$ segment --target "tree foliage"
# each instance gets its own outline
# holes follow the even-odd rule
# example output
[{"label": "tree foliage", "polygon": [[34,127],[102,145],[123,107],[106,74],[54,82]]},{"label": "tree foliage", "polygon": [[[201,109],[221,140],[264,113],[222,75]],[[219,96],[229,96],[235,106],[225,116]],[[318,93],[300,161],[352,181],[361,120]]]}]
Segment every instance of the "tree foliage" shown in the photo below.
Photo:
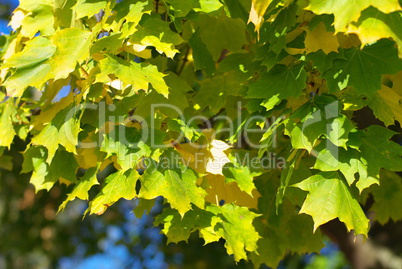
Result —
[{"label": "tree foliage", "polygon": [[[120,199],[151,201],[160,196],[164,198],[164,211],[155,219],[155,225],[161,225],[170,242],[186,241],[195,230],[208,243],[224,239],[227,252],[237,260],[252,260],[255,265],[266,264],[274,268],[287,252],[302,253],[318,251],[323,247],[322,235],[318,227],[336,217],[357,235],[367,236],[370,224],[363,207],[368,197],[374,198],[371,208],[380,224],[401,219],[402,215],[396,206],[402,193],[402,148],[397,142],[402,116],[402,8],[398,0],[377,1],[361,0],[352,4],[348,1],[290,0],[193,0],[189,1],[85,0],[21,0],[11,19],[12,33],[2,37],[1,64],[0,144],[2,153],[0,165],[9,169],[13,142],[18,138],[29,144],[22,153],[24,160],[21,173],[31,173],[30,180],[37,191],[50,189],[57,183],[66,184],[70,188],[59,210],[63,210],[74,198],[89,200],[87,214],[101,214]],[[364,110],[373,111],[373,120],[361,123],[355,115]],[[99,183],[102,189],[94,196],[88,195],[91,188]],[[96,175],[111,171],[105,179]]]}]

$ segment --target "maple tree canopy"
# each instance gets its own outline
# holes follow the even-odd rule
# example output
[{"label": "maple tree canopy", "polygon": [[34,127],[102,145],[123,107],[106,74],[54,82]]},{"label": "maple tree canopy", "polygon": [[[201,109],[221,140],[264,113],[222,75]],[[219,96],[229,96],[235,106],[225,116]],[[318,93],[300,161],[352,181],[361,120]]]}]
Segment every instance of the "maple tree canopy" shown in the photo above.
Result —
[{"label": "maple tree canopy", "polygon": [[[227,252],[237,261],[250,260],[257,266],[264,263],[274,268],[288,251],[297,253],[318,252],[324,245],[320,226],[336,218],[357,235],[368,236],[369,221],[362,207],[370,195],[374,198],[371,208],[380,224],[402,219],[402,180],[398,172],[402,172],[402,148],[397,139],[402,119],[402,10],[399,0],[324,1],[320,0],[122,0],[20,0],[20,5],[13,13],[10,24],[13,30],[11,34],[1,36],[1,79],[0,130],[1,167],[10,169],[10,155],[16,138],[26,142],[21,173],[31,173],[30,181],[37,191],[51,189],[54,184],[67,184],[69,192],[58,210],[62,210],[74,199],[89,200],[86,214],[101,214],[120,199],[137,199],[140,205],[133,210],[139,216],[150,210],[156,197],[164,197],[164,210],[155,220],[155,225],[160,225],[169,242],[187,241],[191,233],[196,232],[208,243],[224,239]],[[356,112],[370,110],[374,118],[365,125],[358,123]],[[98,184],[102,187],[95,196],[89,195],[90,188]]]}]

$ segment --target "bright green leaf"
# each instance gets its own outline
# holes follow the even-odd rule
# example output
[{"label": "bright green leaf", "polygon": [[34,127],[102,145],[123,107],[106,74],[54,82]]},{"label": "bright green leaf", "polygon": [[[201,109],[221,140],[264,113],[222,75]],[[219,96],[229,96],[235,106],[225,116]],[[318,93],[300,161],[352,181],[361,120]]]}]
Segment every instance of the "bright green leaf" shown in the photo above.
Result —
[{"label": "bright green leaf", "polygon": [[140,179],[142,184],[139,197],[147,199],[152,199],[162,195],[170,203],[171,207],[177,209],[182,216],[191,209],[191,203],[203,209],[205,202],[204,197],[207,193],[201,188],[197,187],[196,183],[197,177],[195,173],[190,168],[186,168],[186,170],[171,170],[159,171],[156,167],[155,165],[149,166]]},{"label": "bright green leaf", "polygon": [[167,97],[169,92],[168,87],[163,79],[164,75],[158,71],[157,67],[152,65],[146,65],[133,62],[128,62],[114,56],[107,55],[107,57],[100,61],[100,65],[101,73],[97,75],[96,82],[102,82],[106,83],[112,81],[108,75],[113,74],[115,75],[124,82],[126,86],[132,85],[134,91],[144,90],[147,91],[149,82],[155,90],[159,93]]},{"label": "bright green leaf", "polygon": [[75,186],[73,190],[69,193],[67,198],[63,202],[60,206],[58,212],[63,211],[66,206],[68,202],[72,201],[76,198],[78,198],[82,200],[89,200],[88,193],[92,186],[100,184],[99,183],[96,174],[97,176],[98,167],[92,167],[86,171],[83,177],[79,179],[78,183]]},{"label": "bright green leaf", "polygon": [[306,86],[306,82],[307,74],[302,63],[291,67],[288,67],[284,65],[277,65],[273,68],[267,73],[264,73],[261,79],[254,83],[250,84],[247,97],[250,98],[266,98],[269,100],[275,99],[275,102],[268,106],[271,108],[281,100],[286,98],[290,96],[297,97],[301,95],[303,90]]},{"label": "bright green leaf", "polygon": [[361,12],[370,6],[373,6],[385,13],[389,13],[395,11],[401,10],[398,0],[385,0],[380,2],[375,0],[355,0],[352,5],[349,0],[332,1],[310,0],[310,4],[306,9],[310,10],[317,14],[334,14],[335,17],[334,24],[336,32],[342,32],[346,31],[347,27],[350,23],[355,22],[359,19]]},{"label": "bright green leaf", "polygon": [[10,146],[16,133],[13,126],[12,119],[16,113],[18,111],[16,111],[13,103],[11,98],[1,104],[0,107],[0,140],[0,146],[2,147],[6,147],[10,148]]},{"label": "bright green leaf", "polygon": [[129,200],[133,200],[136,196],[136,192],[135,188],[139,175],[136,170],[126,171],[120,170],[108,176],[105,181],[106,185],[102,189],[100,193],[89,203],[89,207],[86,212],[88,212],[91,214],[103,214],[107,209],[110,206],[122,198]]},{"label": "bright green leaf", "polygon": [[337,172],[321,172],[293,186],[309,192],[305,201],[299,213],[305,213],[312,216],[314,223],[314,231],[321,225],[335,218],[339,218],[340,221],[344,222],[348,230],[354,229],[356,235],[361,234],[367,236],[369,225],[368,227],[369,222],[362,209],[351,190],[340,177]]},{"label": "bright green leaf", "polygon": [[[381,88],[381,74],[392,74],[397,72],[402,69],[402,60],[398,59],[397,50],[394,46],[393,42],[388,40],[382,40],[372,44],[368,45],[362,50],[355,48],[351,48],[344,51],[345,59],[334,59],[332,68],[324,73],[323,76],[327,81],[330,91],[335,92],[339,90],[342,90],[348,86],[354,87],[357,94],[363,94],[369,97],[374,93]],[[381,58],[377,56],[381,54]]]}]

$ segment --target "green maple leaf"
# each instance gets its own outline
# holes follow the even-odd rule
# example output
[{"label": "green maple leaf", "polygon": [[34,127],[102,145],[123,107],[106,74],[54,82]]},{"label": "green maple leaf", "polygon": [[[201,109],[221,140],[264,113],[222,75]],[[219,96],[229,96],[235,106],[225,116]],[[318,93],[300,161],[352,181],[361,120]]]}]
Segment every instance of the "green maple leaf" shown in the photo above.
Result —
[{"label": "green maple leaf", "polygon": [[33,67],[42,63],[46,61],[53,56],[57,49],[57,48],[49,39],[39,36],[27,42],[23,50],[20,52],[14,54],[8,59],[6,61],[2,66],[2,68],[10,67],[18,69],[24,69]]},{"label": "green maple leaf", "polygon": [[260,238],[260,236],[252,225],[254,219],[260,215],[250,212],[246,207],[241,207],[231,204],[226,204],[221,207],[211,205],[207,207],[207,211],[211,212],[215,214],[212,221],[215,225],[213,229],[212,234],[225,239],[225,244],[228,254],[233,254],[236,261],[243,259],[247,260],[247,255],[246,251],[254,252],[257,251],[257,242]]},{"label": "green maple leaf", "polygon": [[144,14],[150,13],[152,9],[152,2],[151,4],[146,1],[142,2],[143,1],[134,2],[136,1],[122,1],[118,3],[117,3],[113,9],[116,13],[116,21],[118,22],[125,21],[134,23],[135,27],[139,22]]},{"label": "green maple leaf", "polygon": [[21,96],[26,88],[30,86],[41,88],[45,82],[51,79],[63,79],[68,77],[70,73],[75,70],[77,63],[85,59],[89,54],[89,47],[91,43],[91,32],[75,28],[67,28],[59,31],[49,39],[38,37],[29,42],[22,52],[15,54],[9,59],[4,67],[15,69],[10,77],[8,77],[4,84],[7,87],[7,91],[10,96],[17,97]]},{"label": "green maple leaf", "polygon": [[[295,191],[302,193],[301,189],[292,188],[288,188],[281,204],[276,207],[275,204],[282,182],[282,172],[278,170],[272,170],[270,173],[260,177],[255,182],[257,188],[261,194],[258,203],[259,212],[264,212],[263,216],[254,222],[256,229],[262,237],[258,242],[258,254],[252,253],[250,257],[254,264],[257,266],[264,263],[270,267],[275,268],[288,251],[300,253],[319,251],[323,246],[322,236],[320,230],[313,232],[313,220],[309,216],[302,214],[298,214],[293,205],[299,203],[291,203],[290,194]],[[309,175],[309,169],[305,166],[299,165],[298,169],[294,170],[290,180],[289,185],[305,180]],[[301,201],[303,202],[305,198],[305,194],[303,192]]]},{"label": "green maple leaf", "polygon": [[145,211],[145,214],[149,214],[154,206],[155,206],[156,199],[146,200],[148,199],[137,198],[138,203],[134,210],[133,211],[135,215],[137,218],[141,218]]},{"label": "green maple leaf", "polygon": [[76,198],[78,198],[82,200],[89,200],[88,193],[92,186],[100,184],[99,183],[97,179],[97,172],[99,168],[100,167],[92,167],[86,171],[83,177],[79,179],[78,183],[75,185],[73,190],[69,193],[67,197],[60,206],[58,210],[58,212],[63,211],[66,206],[68,202],[72,201]]},{"label": "green maple leaf", "polygon": [[249,88],[247,98],[266,98],[271,105],[263,105],[267,107],[267,110],[271,109],[278,103],[282,100],[290,96],[297,97],[301,95],[303,90],[306,86],[307,73],[304,69],[304,65],[300,64],[288,67],[284,65],[278,64],[271,69],[268,73],[263,73],[261,79],[256,82],[249,85]]},{"label": "green maple leaf", "polygon": [[389,40],[381,40],[373,44],[368,45],[362,50],[355,48],[346,49],[344,52],[345,59],[335,59],[333,62],[333,67],[322,75],[327,81],[329,90],[333,92],[344,89],[348,86],[353,86],[357,94],[363,94],[369,97],[381,88],[381,74],[392,74],[397,72],[402,69],[402,60],[398,59],[397,49],[394,47],[394,43]]},{"label": "green maple leaf", "polygon": [[239,95],[240,88],[243,81],[233,72],[228,72],[221,75],[218,75],[208,79],[204,79],[201,83],[201,89],[197,93],[193,99],[195,103],[199,105],[201,108],[210,107],[213,112],[218,112],[225,105],[226,101],[228,95],[232,95],[236,96]]},{"label": "green maple leaf", "polygon": [[399,171],[402,166],[402,147],[394,142],[388,140],[396,133],[388,129],[375,125],[361,131],[356,134],[360,144],[358,147],[345,149],[338,148],[331,144],[321,145],[316,149],[318,153],[316,162],[314,168],[324,171],[335,171],[340,170],[344,175],[350,186],[354,181],[358,172],[359,176],[359,181],[355,184],[361,192],[373,184],[379,184],[379,177],[380,169],[383,168],[393,171]]},{"label": "green maple leaf", "polygon": [[[205,70],[205,71],[210,77],[215,71],[215,63],[207,47],[203,42],[200,35],[200,31],[198,29],[196,30],[188,41],[189,44],[192,49],[192,55],[194,59],[194,68],[197,70]],[[184,1],[179,1],[182,2]]]},{"label": "green maple leaf", "polygon": [[378,186],[373,190],[373,194],[374,202],[371,208],[375,213],[375,219],[379,221],[383,225],[387,223],[391,219],[396,222],[402,219],[402,211],[400,205],[402,198],[402,181],[401,177],[397,174],[386,170],[382,170],[380,174],[381,182],[380,186]]},{"label": "green maple leaf", "polygon": [[261,41],[269,43],[271,49],[275,54],[279,54],[286,46],[286,34],[289,32],[296,22],[296,18],[295,15],[298,10],[298,4],[294,3],[285,8],[282,9],[277,16],[277,19],[276,19],[265,27],[263,26],[260,32],[261,37]]},{"label": "green maple leaf", "polygon": [[54,0],[53,3],[53,13],[55,22],[53,26],[57,29],[69,28],[77,23],[72,19],[75,11],[71,10],[75,3],[75,1],[69,0]]},{"label": "green maple leaf", "polygon": [[174,131],[178,133],[191,141],[194,137],[198,138],[201,134],[192,126],[187,125],[182,119],[178,119],[172,118],[168,123],[169,132],[170,131]]},{"label": "green maple leaf", "polygon": [[36,192],[43,189],[50,190],[55,183],[61,178],[70,182],[75,183],[76,181],[76,177],[75,173],[78,167],[78,165],[74,157],[74,155],[60,148],[55,155],[50,165],[46,161],[46,150],[42,147],[36,147],[30,146],[24,154],[24,160],[21,173],[33,172],[30,181],[35,187]]},{"label": "green maple leaf", "polygon": [[247,255],[246,251],[256,251],[257,247],[257,241],[261,238],[252,225],[254,219],[259,215],[249,211],[246,207],[241,207],[231,204],[227,204],[221,207],[213,206],[209,206],[204,210],[197,208],[187,212],[182,216],[174,210],[170,209],[165,209],[162,214],[157,217],[155,223],[164,225],[162,232],[167,235],[169,242],[187,241],[191,233],[197,230],[201,231],[199,236],[203,237],[206,243],[214,242],[222,238],[226,240],[225,246],[229,254],[233,254],[236,261],[243,259],[247,259]]},{"label": "green maple leaf", "polygon": [[375,172],[373,175],[372,171],[367,171],[368,168],[366,164],[362,162],[361,154],[358,150],[351,148],[346,149],[337,147],[330,142],[328,143],[323,143],[319,145],[314,149],[317,154],[317,158],[313,167],[322,171],[335,171],[340,170],[345,177],[349,185],[353,184],[356,179],[355,174],[359,172],[360,180],[372,183],[377,183],[376,174]]},{"label": "green maple leaf", "polygon": [[46,162],[50,163],[54,156],[59,144],[65,147],[67,151],[72,153],[76,153],[76,147],[78,144],[78,134],[80,130],[80,124],[77,115],[78,110],[73,103],[64,109],[57,113],[50,123],[48,123],[40,133],[32,138],[31,143],[34,145],[42,145],[47,148],[48,152],[48,156]]},{"label": "green maple leaf", "polygon": [[72,7],[74,11],[76,14],[76,19],[79,19],[85,17],[91,18],[93,16],[98,13],[102,10],[107,6],[107,0],[101,1],[82,0],[78,0],[76,4]]},{"label": "green maple leaf", "polygon": [[56,50],[56,47],[49,39],[39,36],[27,42],[25,48],[20,52],[13,54],[2,66],[2,68],[15,68],[11,76],[3,83],[7,88],[8,95],[13,96],[21,96],[26,88],[30,85],[39,88],[43,85],[46,80],[47,73],[50,72],[50,66],[42,63],[46,62],[49,58],[53,56]]},{"label": "green maple leaf", "polygon": [[200,15],[200,20],[196,24],[199,28],[200,37],[208,49],[214,61],[217,61],[221,56],[222,51],[225,49],[234,52],[240,50],[245,43],[246,45],[245,24],[241,19],[237,19],[231,18],[224,16],[215,17],[211,17],[207,15]]},{"label": "green maple leaf", "polygon": [[122,198],[128,200],[132,200],[137,196],[135,187],[139,176],[138,172],[135,170],[130,170],[126,171],[120,170],[108,176],[105,181],[106,185],[102,189],[100,193],[89,203],[89,207],[85,213],[89,212],[91,214],[103,214],[107,208]]},{"label": "green maple leaf", "polygon": [[397,43],[399,51],[399,56],[401,59],[402,53],[402,36],[399,29],[402,27],[402,19],[400,15],[400,11],[393,12],[388,14],[382,10],[382,12],[375,8],[371,7],[363,11],[358,21],[349,25],[348,33],[356,33],[363,44],[368,44],[376,41],[382,38],[388,38],[390,37]]},{"label": "green maple leaf", "polygon": [[281,260],[285,257],[289,250],[293,252],[302,253],[318,252],[325,246],[322,240],[321,232],[317,231],[313,234],[313,222],[309,216],[303,214],[301,215],[295,215],[288,211],[292,217],[286,217],[275,227],[272,225],[268,227],[262,221],[254,222],[257,230],[262,237],[258,242],[258,254],[253,252],[250,257],[254,265],[258,267],[263,264],[276,268]]},{"label": "green maple leaf", "polygon": [[253,263],[257,268],[264,264],[272,268],[277,268],[280,262],[286,254],[286,249],[282,243],[283,235],[271,229],[267,229],[261,224],[257,223],[257,229],[261,231],[262,238],[258,242],[258,254],[252,253],[250,257]]},{"label": "green maple leaf", "polygon": [[45,177],[48,172],[48,166],[46,163],[46,150],[42,147],[33,147],[31,146],[25,151],[24,156],[24,161],[22,167],[21,173],[27,173],[32,171],[32,174],[30,180],[34,185],[36,191],[43,189],[49,190],[53,186],[55,182],[45,182]]},{"label": "green maple leaf", "polygon": [[372,125],[359,133],[360,135],[361,145],[359,149],[363,157],[366,161],[368,166],[370,166],[372,170],[378,171],[383,168],[393,171],[399,171],[402,166],[402,147],[389,139],[397,133],[390,130],[380,126],[376,125]]},{"label": "green maple leaf", "polygon": [[170,203],[171,207],[177,209],[179,213],[183,216],[187,211],[191,210],[191,204],[193,204],[200,208],[204,208],[205,199],[206,192],[201,188],[197,187],[196,183],[197,177],[194,171],[189,168],[181,167],[182,170],[176,169],[175,170],[169,169],[161,172],[160,169],[156,169],[158,163],[151,163],[151,164],[140,178],[142,186],[139,195],[139,197],[147,199],[152,199],[162,195]]},{"label": "green maple leaf", "polygon": [[104,51],[108,53],[114,53],[123,46],[124,38],[121,33],[111,33],[110,35],[106,36],[103,37],[99,39],[91,46],[90,50],[91,54]]},{"label": "green maple leaf", "polygon": [[253,182],[254,177],[258,175],[259,175],[259,173],[251,172],[248,166],[236,166],[232,163],[228,163],[226,164],[225,164],[222,170],[225,177],[225,182],[228,183],[235,181],[238,185],[240,189],[241,190],[252,196],[252,192],[255,188],[255,186]]},{"label": "green maple leaf", "polygon": [[146,20],[143,25],[136,27],[139,29],[130,37],[130,41],[134,43],[140,44],[144,46],[153,46],[160,53],[165,53],[168,58],[173,58],[178,51],[175,46],[180,44],[184,41],[179,34],[172,31],[169,26],[169,22],[162,21],[159,17],[151,17]]},{"label": "green maple leaf", "polygon": [[170,4],[175,13],[175,18],[184,17],[192,10],[199,11],[206,13],[210,13],[215,11],[219,9],[224,5],[217,0],[189,0],[185,1],[177,0],[168,0],[167,2]]},{"label": "green maple leaf", "polygon": [[0,107],[0,127],[1,125],[0,132],[0,146],[3,147],[8,147],[10,150],[10,146],[13,140],[16,133],[14,129],[12,121],[12,117],[14,117],[17,112],[12,101],[14,100],[12,99],[11,98],[1,104]]},{"label": "green maple leaf", "polygon": [[68,28],[59,31],[50,38],[53,44],[57,46],[57,49],[53,57],[48,61],[51,66],[51,73],[49,79],[62,79],[67,78],[69,74],[75,70],[77,64],[85,60],[89,55],[90,48],[92,39],[92,33],[88,31],[83,30],[76,28]]},{"label": "green maple leaf", "polygon": [[317,141],[321,136],[325,136],[333,143],[338,146],[346,148],[346,144],[349,134],[354,128],[350,120],[344,115],[340,113],[341,109],[338,102],[332,96],[317,96],[313,102],[306,103],[292,114],[290,115],[289,120],[286,124],[286,129],[285,134],[290,136],[293,147],[297,149],[306,149],[310,152]]},{"label": "green maple leaf", "polygon": [[[192,89],[185,80],[173,73],[168,73],[163,79],[165,80],[166,84],[169,88],[169,99],[168,97],[153,91],[145,95],[140,95],[139,101],[136,105],[136,112],[135,114],[143,117],[148,118],[151,110],[159,111],[164,114],[172,118],[176,118],[181,116],[183,111],[189,106],[188,101],[186,97],[186,93],[191,92]],[[176,108],[180,110],[174,109]]]},{"label": "green maple leaf", "polygon": [[199,1],[197,0],[190,0],[186,1],[176,0],[168,0],[165,2],[169,3],[169,4],[174,12],[176,18],[185,17],[193,8],[193,7],[197,6],[198,3],[199,5]]},{"label": "green maple leaf", "polygon": [[396,119],[400,123],[402,123],[402,96],[392,89],[384,85],[381,85],[381,90],[377,91],[368,102],[369,107],[373,110],[374,115],[383,122],[384,122],[385,126],[394,125]]},{"label": "green maple leaf", "polygon": [[369,222],[362,209],[352,192],[350,188],[342,179],[337,172],[320,172],[293,186],[309,192],[300,212],[312,216],[314,223],[314,231],[321,225],[335,218],[339,218],[340,221],[344,222],[348,230],[354,229],[356,235],[361,234],[367,236],[369,225],[368,227]]},{"label": "green maple leaf", "polygon": [[167,97],[168,97],[169,90],[168,87],[163,79],[165,75],[159,72],[156,66],[150,65],[141,64],[133,62],[129,62],[112,55],[107,55],[104,59],[100,61],[100,65],[101,73],[97,75],[96,82],[102,82],[106,83],[112,81],[108,75],[113,74],[123,81],[127,86],[132,85],[134,91],[137,92],[140,90],[148,91],[148,85],[151,84],[154,89],[159,93]]},{"label": "green maple leaf", "polygon": [[335,18],[334,21],[334,25],[337,32],[343,32],[347,30],[347,27],[350,23],[355,22],[359,19],[361,12],[370,6],[373,6],[385,13],[389,13],[391,12],[400,10],[400,6],[398,0],[385,0],[380,2],[375,0],[355,0],[352,5],[349,0],[332,1],[310,0],[309,6],[305,8],[317,14],[334,14]]},{"label": "green maple leaf", "polygon": [[162,213],[155,218],[155,224],[163,224],[162,232],[167,236],[168,241],[167,243],[171,242],[176,243],[183,241],[187,242],[189,237],[191,233],[197,230],[202,230],[211,227],[212,218],[214,214],[205,210],[202,210],[198,208],[194,208],[186,213],[182,217],[177,210],[167,208],[169,209],[164,209]]},{"label": "green maple leaf", "polygon": [[127,127],[123,125],[117,125],[114,129],[104,136],[104,140],[102,141],[100,150],[107,153],[107,157],[113,155],[117,155],[117,163],[121,166],[123,171],[133,168],[137,165],[141,158],[150,156],[151,152],[151,148],[144,142],[148,142],[144,138],[149,135],[147,130],[138,130],[134,127]]},{"label": "green maple leaf", "polygon": [[333,52],[332,52],[328,54],[325,53],[321,50],[318,51],[309,53],[306,56],[306,61],[311,61],[313,67],[320,71],[321,75],[322,74],[328,70],[332,69],[333,61],[336,59],[344,59],[343,52],[341,49],[339,53]]},{"label": "green maple leaf", "polygon": [[116,33],[121,32],[122,38],[127,38],[138,30],[136,28],[144,14],[149,14],[153,9],[153,3],[148,1],[141,2],[141,1],[135,2],[137,1],[119,1],[113,8],[113,14],[115,15],[115,19],[111,21],[110,25],[106,25],[105,29],[106,28],[111,30]]},{"label": "green maple leaf", "polygon": [[21,2],[17,10],[23,10],[26,15],[24,17],[20,23],[21,29],[21,34],[26,37],[31,38],[40,31],[40,34],[46,36],[51,35],[55,32],[54,26],[53,1],[46,0],[42,1],[27,1],[21,1]]}]

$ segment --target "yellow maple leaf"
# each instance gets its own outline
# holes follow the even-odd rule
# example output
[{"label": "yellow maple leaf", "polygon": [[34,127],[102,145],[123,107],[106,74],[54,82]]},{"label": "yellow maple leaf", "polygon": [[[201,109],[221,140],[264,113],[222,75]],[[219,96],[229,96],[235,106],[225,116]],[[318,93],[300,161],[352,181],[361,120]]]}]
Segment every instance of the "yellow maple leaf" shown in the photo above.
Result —
[{"label": "yellow maple leaf", "polygon": [[306,28],[305,30],[307,34],[305,40],[305,45],[307,53],[314,52],[322,49],[324,53],[328,54],[333,51],[338,52],[339,45],[340,45],[337,38],[334,34],[334,32],[327,32],[324,22],[320,22],[313,30]]},{"label": "yellow maple leaf", "polygon": [[210,188],[206,189],[207,193],[205,200],[211,203],[219,205],[221,202],[228,203],[234,203],[239,206],[244,206],[250,208],[258,208],[258,199],[261,195],[255,188],[252,192],[253,197],[249,195],[245,192],[241,191],[236,182],[225,183],[225,179],[222,175],[218,175],[208,174],[204,178],[207,182]]},{"label": "yellow maple leaf", "polygon": [[263,23],[263,17],[268,7],[272,1],[272,0],[265,1],[257,0],[252,0],[252,4],[249,16],[248,23],[252,22],[255,26],[255,31],[258,32],[261,27]]}]

